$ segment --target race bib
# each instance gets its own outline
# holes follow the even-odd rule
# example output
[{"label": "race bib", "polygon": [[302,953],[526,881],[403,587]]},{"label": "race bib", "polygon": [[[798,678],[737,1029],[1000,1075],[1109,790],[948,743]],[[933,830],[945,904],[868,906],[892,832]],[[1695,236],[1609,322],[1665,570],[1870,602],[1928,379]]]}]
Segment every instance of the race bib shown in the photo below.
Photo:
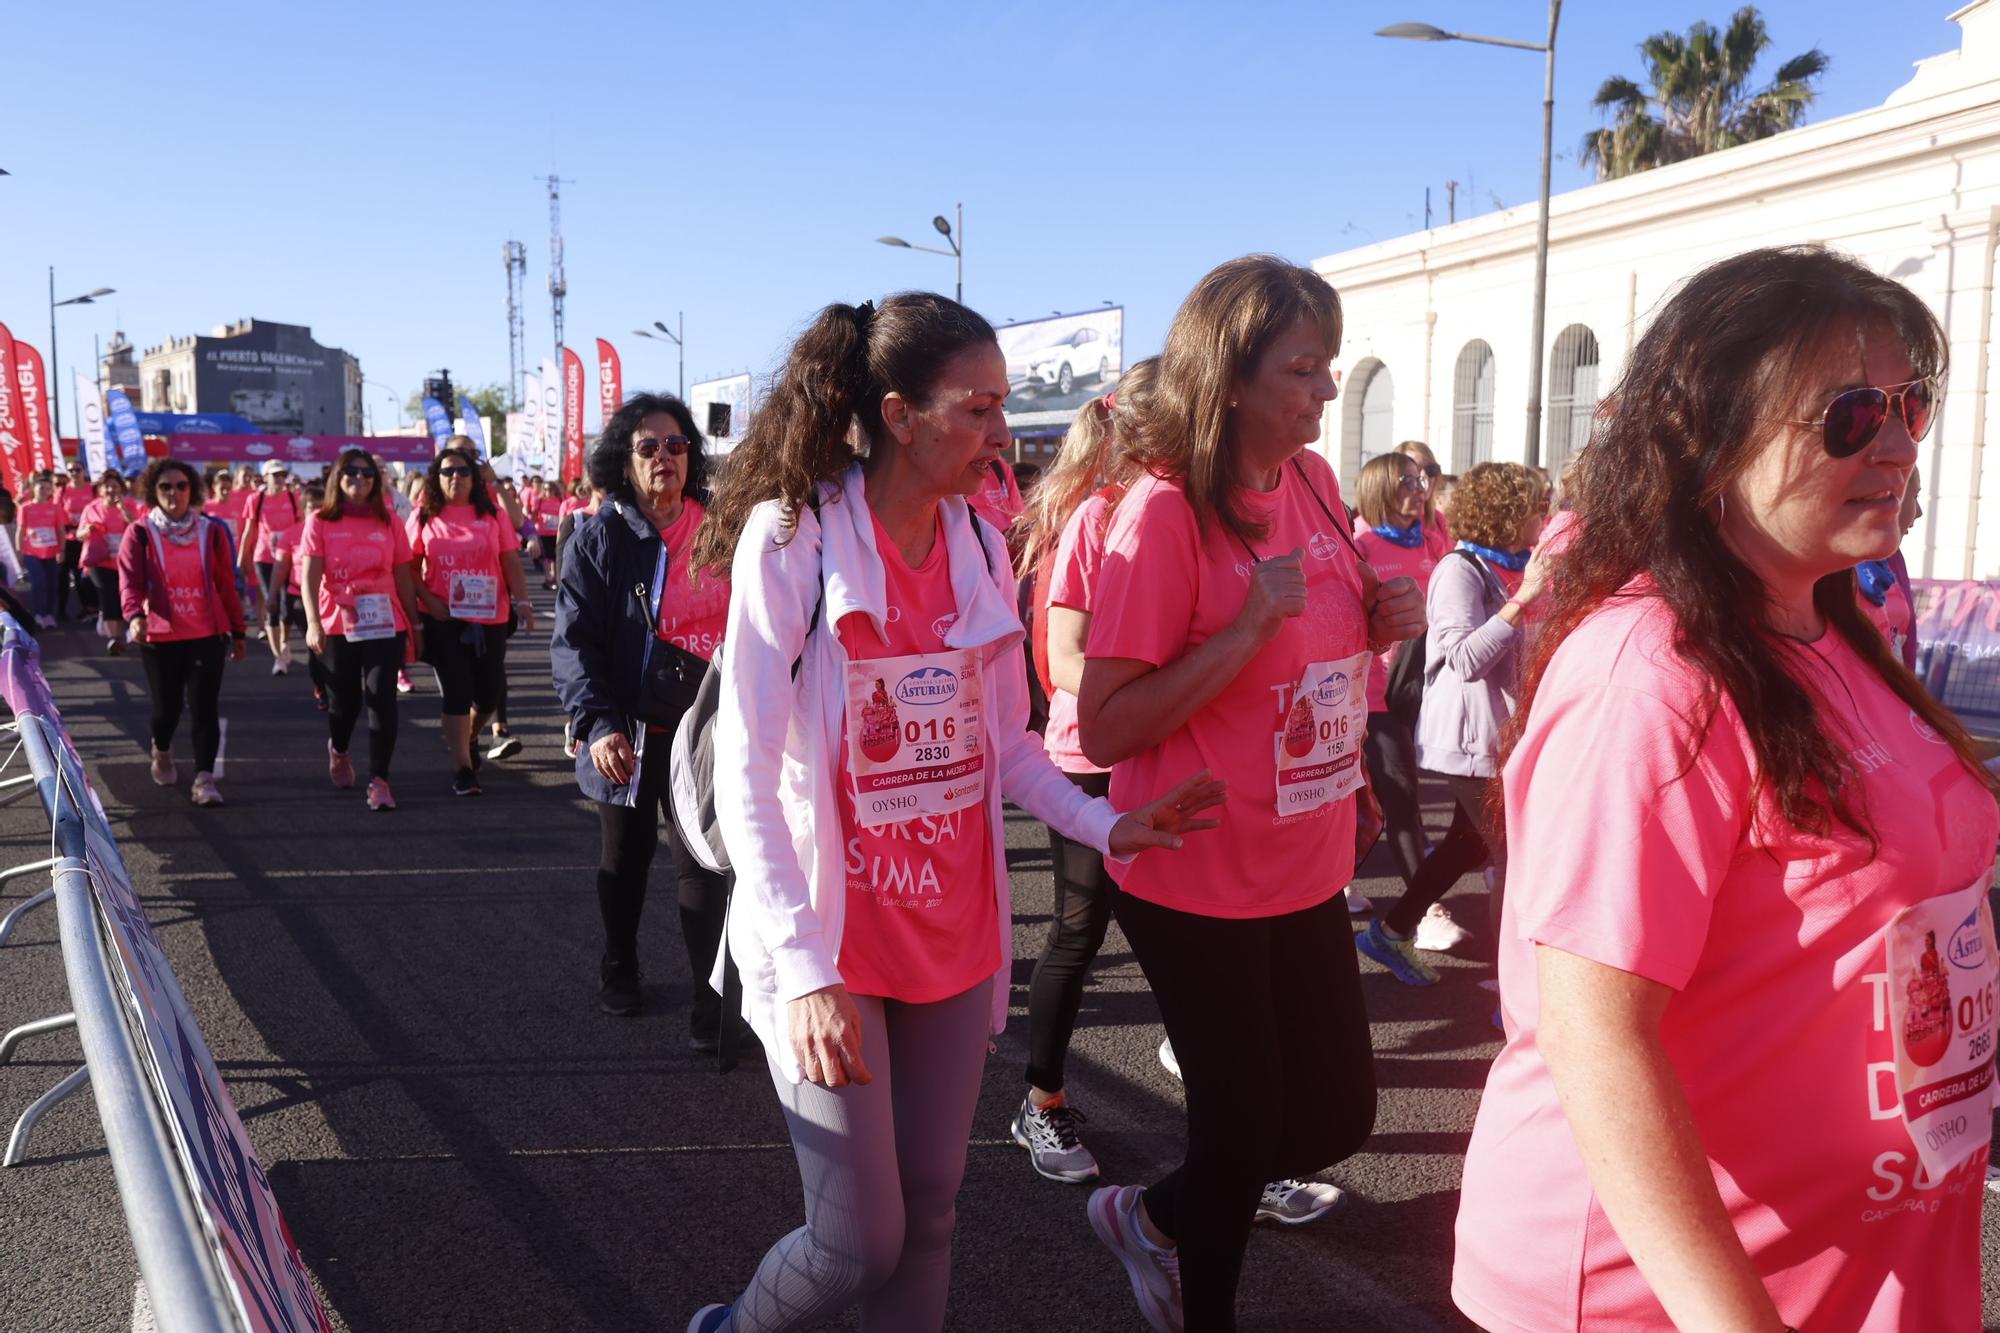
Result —
[{"label": "race bib", "polygon": [[983,690],[977,655],[972,649],[850,661],[846,677],[847,755],[859,825],[873,827],[944,814],[978,804],[984,797]]},{"label": "race bib", "polygon": [[497,615],[499,580],[497,575],[455,572],[449,576],[448,610],[452,619],[473,621],[492,621]]},{"label": "race bib", "polygon": [[1362,784],[1361,751],[1366,726],[1368,653],[1364,652],[1342,660],[1309,664],[1293,695],[1293,701],[1278,742],[1276,806],[1279,816],[1306,814],[1354,793]]},{"label": "race bib", "polygon": [[367,641],[391,637],[396,632],[391,595],[382,593],[359,594],[355,597],[346,638],[351,641]]},{"label": "race bib", "polygon": [[35,527],[28,530],[28,544],[32,547],[39,549],[47,549],[57,545],[57,534],[53,529],[42,527]]},{"label": "race bib", "polygon": [[1975,1152],[1984,1154],[1991,1139],[1995,1068],[1995,929],[1984,882],[1905,908],[1890,924],[1887,940],[1890,1013],[1896,1046],[1896,1079],[1904,1120],[1928,1175],[1937,1180]]},{"label": "race bib", "polygon": [[124,532],[108,532],[106,535],[107,551],[113,558],[119,554],[124,536]]}]

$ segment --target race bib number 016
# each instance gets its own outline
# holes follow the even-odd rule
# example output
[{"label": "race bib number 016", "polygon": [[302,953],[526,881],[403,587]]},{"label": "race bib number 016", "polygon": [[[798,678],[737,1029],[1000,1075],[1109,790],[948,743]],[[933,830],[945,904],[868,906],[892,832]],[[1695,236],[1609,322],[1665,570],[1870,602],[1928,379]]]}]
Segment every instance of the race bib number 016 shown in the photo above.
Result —
[{"label": "race bib number 016", "polygon": [[1896,1045],[1896,1074],[1903,1115],[1915,1147],[1929,1175],[1937,1180],[1974,1152],[1984,1153],[1991,1139],[1995,1068],[1995,927],[1983,882],[1906,908],[1890,924],[1887,940],[1890,1010]]},{"label": "race bib number 016", "polygon": [[1360,754],[1366,726],[1368,653],[1364,652],[1340,661],[1310,663],[1292,696],[1292,703],[1278,742],[1276,808],[1280,817],[1309,813],[1353,793],[1363,784]]},{"label": "race bib number 016", "polygon": [[846,680],[847,756],[858,824],[873,828],[976,806],[984,797],[983,690],[977,654],[969,649],[862,660],[848,663]]},{"label": "race bib number 016", "polygon": [[351,641],[368,641],[391,637],[395,632],[393,607],[389,593],[358,594],[354,600],[347,637]]},{"label": "race bib number 016", "polygon": [[496,575],[488,574],[455,572],[450,575],[448,609],[451,619],[471,621],[491,621],[497,614],[499,580]]}]

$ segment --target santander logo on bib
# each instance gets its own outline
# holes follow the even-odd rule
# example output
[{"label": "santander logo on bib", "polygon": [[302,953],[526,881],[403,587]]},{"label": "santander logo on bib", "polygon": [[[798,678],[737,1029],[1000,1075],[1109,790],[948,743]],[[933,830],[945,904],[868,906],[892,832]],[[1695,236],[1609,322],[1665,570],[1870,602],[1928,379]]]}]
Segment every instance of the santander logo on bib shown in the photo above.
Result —
[{"label": "santander logo on bib", "polygon": [[1309,542],[1310,553],[1319,560],[1328,561],[1335,559],[1339,549],[1338,543],[1323,532],[1315,531]]},{"label": "santander logo on bib", "polygon": [[900,702],[913,705],[939,705],[950,702],[958,693],[958,679],[955,673],[942,667],[922,667],[905,675],[895,688],[895,697]]}]

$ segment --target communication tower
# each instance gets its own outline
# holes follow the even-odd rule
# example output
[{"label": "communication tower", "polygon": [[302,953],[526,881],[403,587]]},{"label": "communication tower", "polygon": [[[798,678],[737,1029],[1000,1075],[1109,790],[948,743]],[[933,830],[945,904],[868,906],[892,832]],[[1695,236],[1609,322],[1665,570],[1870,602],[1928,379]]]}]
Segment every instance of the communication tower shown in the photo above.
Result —
[{"label": "communication tower", "polygon": [[503,255],[507,279],[507,312],[510,362],[510,378],[508,391],[511,409],[518,411],[522,406],[522,377],[525,359],[525,347],[523,313],[523,287],[525,282],[526,258],[524,243],[509,239],[503,246]]}]

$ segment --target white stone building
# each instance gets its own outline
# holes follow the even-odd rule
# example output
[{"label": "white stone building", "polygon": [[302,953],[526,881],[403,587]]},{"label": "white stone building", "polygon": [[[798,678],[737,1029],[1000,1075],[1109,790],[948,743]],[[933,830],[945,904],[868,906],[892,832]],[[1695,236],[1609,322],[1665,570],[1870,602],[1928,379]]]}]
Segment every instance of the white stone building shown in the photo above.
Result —
[{"label": "white stone building", "polygon": [[[1942,413],[1922,448],[1926,518],[1904,547],[1914,575],[1944,578],[2000,576],[2000,462],[2000,422],[1992,362],[1996,260],[2000,244],[2000,0],[1975,0],[1950,16],[1961,26],[1962,49],[1918,62],[1915,76],[1878,107],[1808,126],[1774,138],[1552,197],[1541,462],[1553,470],[1586,439],[1596,400],[1609,389],[1650,313],[1678,282],[1713,260],[1760,246],[1815,242],[1843,250],[1908,285],[1934,308],[1950,337],[1950,376]],[[1350,489],[1362,461],[1406,438],[1424,439],[1453,473],[1480,461],[1525,459],[1528,354],[1537,209],[1533,203],[1329,256],[1313,265],[1341,292],[1346,318],[1341,398],[1330,406],[1322,444]]]}]

